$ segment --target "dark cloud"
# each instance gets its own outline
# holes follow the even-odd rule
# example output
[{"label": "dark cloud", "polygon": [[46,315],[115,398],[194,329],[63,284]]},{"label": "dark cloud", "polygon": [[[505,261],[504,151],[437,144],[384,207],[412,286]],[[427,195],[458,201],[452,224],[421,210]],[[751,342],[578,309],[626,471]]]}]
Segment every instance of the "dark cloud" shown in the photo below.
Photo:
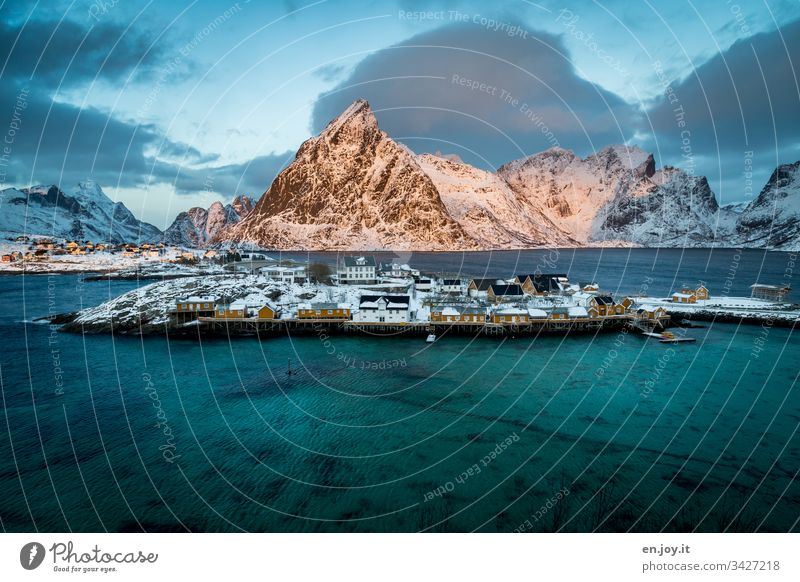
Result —
[{"label": "dark cloud", "polygon": [[179,194],[192,194],[205,191],[213,191],[227,197],[239,192],[261,193],[291,156],[287,154],[262,156],[244,164],[212,165],[218,161],[218,155],[205,154],[190,146],[167,139],[153,125],[138,125],[115,118],[93,108],[79,108],[72,105],[52,102],[45,96],[38,96],[34,91],[11,93],[10,88],[0,89],[0,101],[13,104],[23,100],[11,149],[5,182],[10,184],[47,183],[57,182],[66,186],[90,178],[105,186],[142,187],[152,183],[172,183]]},{"label": "dark cloud", "polygon": [[135,68],[143,76],[160,60],[165,43],[152,44],[152,39],[139,26],[126,31],[125,27],[110,20],[105,20],[91,26],[70,20],[41,20],[33,19],[11,23],[0,19],[0,62],[6,63],[2,74],[5,79],[23,80],[56,90],[60,85],[71,86],[96,79],[115,81],[127,75]]},{"label": "dark cloud", "polygon": [[[118,81],[134,73],[140,82],[155,72],[163,76],[164,59],[174,59],[168,42],[161,42],[154,47],[146,33],[133,32],[114,22],[103,20],[90,26],[67,20],[61,22],[33,19],[0,22],[0,63],[6,63],[0,86],[0,127],[14,123],[12,142],[6,155],[1,184],[58,183],[68,187],[80,180],[91,178],[106,187],[142,187],[155,183],[171,183],[180,195],[213,190],[225,198],[238,192],[261,193],[284,164],[287,155],[263,156],[241,165],[218,165],[219,156],[166,138],[156,126],[123,120],[92,107],[79,107],[51,99],[57,90],[75,90],[95,80]],[[181,74],[180,69],[170,65],[168,77]],[[181,66],[191,67],[191,62],[181,59]]]},{"label": "dark cloud", "polygon": [[[661,99],[649,109],[648,146],[658,149],[663,160],[684,167],[695,167],[697,173],[707,175],[724,200],[741,200],[754,193],[746,191],[745,174],[750,163],[756,175],[756,194],[777,164],[795,161],[800,158],[800,94],[797,68],[800,64],[800,21],[796,21],[780,29],[741,40],[700,66],[683,81],[672,85]],[[754,154],[749,160],[747,151]]]},{"label": "dark cloud", "polygon": [[464,160],[484,167],[493,166],[557,145],[585,152],[627,139],[635,126],[636,110],[619,97],[581,78],[576,74],[560,37],[528,30],[518,22],[500,21],[493,24],[448,24],[377,52],[360,62],[349,77],[317,101],[313,114],[313,129],[316,133],[356,98],[369,99],[383,129],[418,151],[455,150]]}]

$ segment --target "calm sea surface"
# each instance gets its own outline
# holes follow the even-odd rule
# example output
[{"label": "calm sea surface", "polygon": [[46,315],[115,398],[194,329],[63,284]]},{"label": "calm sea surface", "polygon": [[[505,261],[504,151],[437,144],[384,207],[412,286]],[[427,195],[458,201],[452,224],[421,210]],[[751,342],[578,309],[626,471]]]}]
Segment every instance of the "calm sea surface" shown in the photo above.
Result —
[{"label": "calm sea surface", "polygon": [[[789,329],[721,324],[687,331],[698,343],[668,347],[631,334],[511,339],[447,337],[430,346],[419,338],[307,337],[196,340],[52,334],[47,325],[28,323],[34,318],[96,304],[136,287],[137,282],[81,282],[80,276],[0,277],[0,380],[0,524],[5,531],[502,531],[688,531],[798,531],[800,514],[800,390],[800,340]],[[551,270],[568,272],[574,281],[598,281],[612,291],[665,294],[683,283],[705,282],[713,294],[741,295],[753,283],[792,283],[791,256],[785,253],[614,249],[515,253],[419,253],[399,257],[422,269],[492,276]]]}]

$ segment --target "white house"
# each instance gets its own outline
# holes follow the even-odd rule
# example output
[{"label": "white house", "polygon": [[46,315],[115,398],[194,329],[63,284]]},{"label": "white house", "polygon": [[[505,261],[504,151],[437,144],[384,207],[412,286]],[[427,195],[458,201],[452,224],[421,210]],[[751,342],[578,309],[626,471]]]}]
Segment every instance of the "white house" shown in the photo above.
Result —
[{"label": "white house", "polygon": [[353,322],[370,323],[393,323],[410,322],[412,315],[409,308],[410,297],[406,295],[362,295],[359,301],[359,306],[357,311],[353,315]]},{"label": "white house", "polygon": [[346,256],[344,259],[344,265],[338,269],[339,284],[362,285],[368,285],[377,283],[376,263],[374,257],[370,256]]},{"label": "white house", "polygon": [[432,279],[428,278],[421,278],[417,277],[415,280],[415,289],[418,291],[428,292],[433,290],[434,283]]},{"label": "white house", "polygon": [[461,279],[443,279],[440,288],[442,293],[457,295],[465,294],[466,290],[467,283]]},{"label": "white house", "polygon": [[394,278],[401,278],[418,277],[420,274],[419,270],[411,268],[408,264],[400,264],[392,262],[389,262],[380,264],[380,272],[382,276]]},{"label": "white house", "polygon": [[283,266],[272,266],[270,267],[264,267],[259,270],[261,274],[273,280],[285,283],[303,283],[307,278],[307,274],[305,266],[295,266],[291,267]]}]

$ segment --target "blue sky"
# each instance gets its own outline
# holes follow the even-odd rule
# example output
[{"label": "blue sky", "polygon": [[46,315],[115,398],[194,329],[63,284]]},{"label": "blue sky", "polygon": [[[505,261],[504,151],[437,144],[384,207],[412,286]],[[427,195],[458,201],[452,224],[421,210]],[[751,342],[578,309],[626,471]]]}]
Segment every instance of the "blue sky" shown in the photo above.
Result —
[{"label": "blue sky", "polygon": [[97,0],[90,2],[4,2],[0,7],[0,114],[10,123],[22,100],[2,186],[59,183],[65,188],[86,177],[95,179],[112,198],[122,200],[135,213],[163,229],[178,211],[245,193],[259,197],[301,144],[357,97],[368,98],[384,130],[416,151],[443,151],[488,169],[556,145],[587,155],[611,143],[629,143],[655,153],[658,165],[673,164],[707,176],[722,203],[743,201],[755,195],[778,163],[800,160],[800,92],[794,64],[800,62],[800,4],[794,0],[751,1],[535,2],[410,1],[152,2]]}]

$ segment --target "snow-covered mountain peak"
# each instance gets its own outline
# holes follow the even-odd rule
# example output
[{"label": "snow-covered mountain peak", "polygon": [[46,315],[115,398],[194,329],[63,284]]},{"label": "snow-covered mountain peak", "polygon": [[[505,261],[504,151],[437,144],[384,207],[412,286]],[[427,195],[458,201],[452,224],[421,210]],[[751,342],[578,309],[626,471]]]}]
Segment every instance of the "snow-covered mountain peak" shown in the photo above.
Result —
[{"label": "snow-covered mountain peak", "polygon": [[154,241],[160,239],[161,233],[156,227],[138,220],[123,203],[112,201],[94,181],[82,182],[66,192],[54,185],[40,185],[20,190],[9,189],[0,193],[0,203],[4,209],[0,216],[0,231],[11,233],[41,235],[63,238],[117,243],[121,242]]},{"label": "snow-covered mountain peak", "polygon": [[367,101],[363,99],[359,99],[346,108],[338,117],[331,121],[316,139],[335,143],[353,143],[373,141],[380,132],[377,120]]}]

